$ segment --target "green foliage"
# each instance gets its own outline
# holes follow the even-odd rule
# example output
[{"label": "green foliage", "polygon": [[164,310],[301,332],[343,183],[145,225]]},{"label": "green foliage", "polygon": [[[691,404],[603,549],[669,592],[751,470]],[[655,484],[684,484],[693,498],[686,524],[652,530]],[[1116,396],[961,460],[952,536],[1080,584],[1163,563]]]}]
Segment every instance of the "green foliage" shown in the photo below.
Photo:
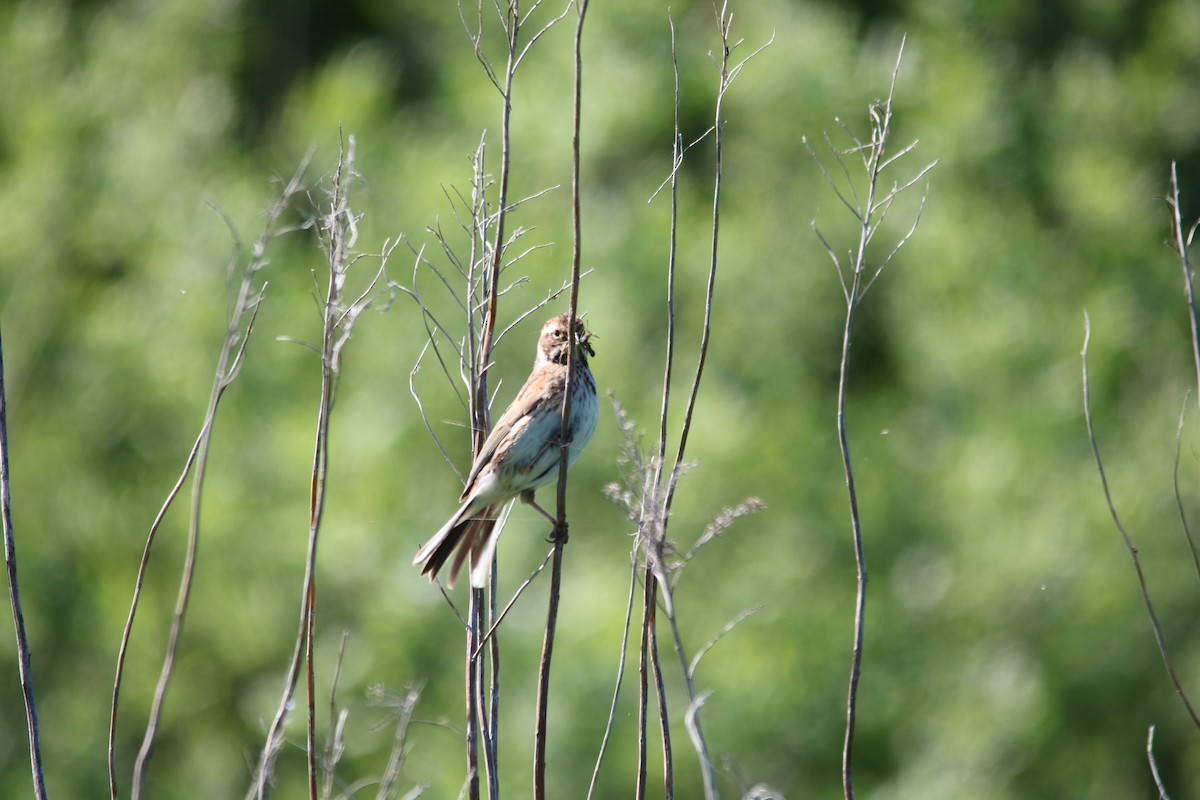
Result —
[{"label": "green foliage", "polygon": [[[762,780],[791,798],[837,794],[855,582],[833,413],[842,308],[836,275],[809,226],[814,218],[840,249],[852,246],[853,225],[799,142],[840,136],[835,117],[864,134],[867,103],[884,94],[902,31],[909,38],[897,92],[895,146],[921,140],[908,169],[939,158],[921,228],[868,295],[852,355],[849,421],[871,575],[856,787],[873,798],[1150,797],[1144,733],[1155,723],[1158,763],[1176,799],[1200,786],[1200,745],[1163,672],[1125,551],[1107,516],[1082,424],[1079,367],[1083,306],[1091,312],[1093,408],[1116,499],[1139,546],[1175,660],[1188,688],[1200,694],[1200,649],[1193,627],[1199,591],[1174,514],[1171,478],[1176,418],[1192,378],[1178,262],[1166,247],[1168,163],[1179,160],[1186,220],[1200,211],[1200,10],[1191,0],[1092,3],[734,3],[741,55],[776,36],[728,94],[722,244],[712,348],[672,530],[686,548],[721,508],[758,495],[769,510],[738,523],[689,565],[675,599],[692,654],[746,607],[763,604],[701,662],[696,684],[714,690],[703,711],[724,797]],[[499,100],[475,59],[452,3],[78,2],[42,0],[0,7],[0,218],[7,222],[0,278],[15,524],[50,795],[92,798],[106,793],[105,739],[116,651],[147,529],[198,433],[223,328],[231,237],[216,205],[249,244],[281,176],[315,145],[314,180],[334,167],[340,131],[358,139],[360,249],[378,251],[388,237],[436,248],[425,227],[455,225],[445,192],[469,191],[469,158],[486,130],[489,172],[499,172]],[[273,242],[267,294],[241,375],[219,416],[205,497],[199,571],[148,789],[156,798],[238,796],[279,696],[300,600],[319,362],[300,342],[319,335],[312,275],[323,259],[308,230]],[[350,632],[337,698],[351,713],[339,780],[378,777],[392,742],[393,715],[377,693],[424,681],[404,784],[430,783],[429,797],[454,796],[462,784],[461,630],[440,596],[408,567],[412,552],[451,514],[459,487],[428,435],[407,386],[425,332],[413,303],[401,295],[387,313],[365,316],[349,346],[332,425],[330,495],[318,572],[318,717],[328,731],[328,693],[343,630]],[[598,336],[594,371],[646,431],[656,429],[663,355],[667,196],[651,197],[670,170],[672,82],[666,3],[593,3],[585,30],[583,157],[583,308]],[[628,585],[629,524],[600,490],[618,477],[619,434],[609,413],[572,477],[572,524],[552,685],[549,783],[561,797],[584,796],[611,696]],[[532,50],[515,86],[512,196],[561,187],[514,213],[538,249],[514,268],[530,280],[503,300],[503,323],[562,283],[569,258],[570,34],[560,25]],[[124,793],[158,673],[184,546],[186,515],[177,508],[160,534],[130,652],[116,753]],[[544,612],[544,580],[515,607],[503,627],[503,791],[528,792],[534,682]],[[691,149],[681,175],[678,372],[690,377],[700,325],[711,202],[711,138]],[[687,142],[711,126],[716,25],[709,2],[674,3]],[[0,667],[0,795],[28,795],[29,777],[14,659]],[[416,378],[433,425],[461,469],[469,453],[463,411],[430,361]],[[546,553],[538,517],[518,509],[499,551],[505,597]],[[632,796],[635,684],[627,680],[599,796]],[[700,778],[680,720],[687,700],[667,650],[679,797],[699,796]],[[516,328],[496,354],[501,405],[526,375],[538,321]],[[279,764],[278,797],[304,796],[301,750],[288,745]],[[1188,510],[1196,520],[1196,426],[1188,422],[1182,467]],[[920,186],[880,235],[880,259],[911,219]],[[400,247],[389,270],[409,285],[412,256]]]}]

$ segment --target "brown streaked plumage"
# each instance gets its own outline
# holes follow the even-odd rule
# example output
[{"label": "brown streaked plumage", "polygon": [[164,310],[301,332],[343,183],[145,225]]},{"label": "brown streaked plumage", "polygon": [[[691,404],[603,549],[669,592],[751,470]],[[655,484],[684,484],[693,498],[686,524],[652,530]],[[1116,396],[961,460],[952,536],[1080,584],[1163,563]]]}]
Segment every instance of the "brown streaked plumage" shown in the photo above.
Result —
[{"label": "brown streaked plumage", "polygon": [[572,381],[568,467],[575,461],[594,433],[599,412],[596,385],[586,359],[594,354],[585,325],[577,319],[573,335],[568,335],[568,316],[563,315],[549,319],[542,328],[533,370],[511,404],[495,424],[471,467],[458,511],[420,550],[412,563],[423,567],[421,573],[434,580],[453,552],[447,585],[452,588],[467,556],[471,556],[471,586],[484,586],[498,535],[495,529],[496,516],[504,504],[518,497],[552,521],[556,519],[534,501],[535,489],[557,478],[560,465],[561,411],[570,358],[574,358]]}]

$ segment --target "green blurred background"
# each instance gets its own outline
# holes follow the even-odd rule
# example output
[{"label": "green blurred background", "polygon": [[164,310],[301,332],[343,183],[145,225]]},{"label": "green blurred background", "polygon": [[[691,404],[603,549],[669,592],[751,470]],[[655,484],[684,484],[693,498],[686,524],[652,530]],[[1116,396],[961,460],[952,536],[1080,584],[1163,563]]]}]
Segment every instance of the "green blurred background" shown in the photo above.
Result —
[{"label": "green blurred background", "polygon": [[[726,97],[725,193],[713,343],[672,530],[686,547],[722,507],[756,495],[769,505],[702,552],[684,574],[676,600],[691,653],[751,604],[764,605],[706,657],[696,677],[723,797],[761,780],[791,798],[837,796],[855,572],[833,417],[842,307],[837,280],[809,222],[847,249],[852,225],[802,146],[845,121],[864,136],[867,104],[885,93],[902,34],[909,36],[896,97],[895,144],[921,140],[898,178],[938,158],[919,232],[874,287],[859,317],[848,414],[871,578],[855,786],[867,798],[1155,798],[1145,754],[1147,726],[1157,725],[1155,753],[1173,798],[1200,797],[1200,743],[1162,668],[1127,553],[1107,514],[1082,423],[1079,360],[1085,306],[1091,314],[1093,403],[1116,499],[1139,546],[1164,630],[1185,685],[1200,693],[1199,585],[1174,512],[1171,478],[1177,416],[1194,379],[1178,262],[1166,245],[1168,164],[1179,161],[1186,218],[1200,212],[1200,4],[1194,0],[862,0],[854,2],[734,2],[737,58],[775,36]],[[498,99],[475,60],[453,3],[434,0],[74,2],[35,0],[0,7],[0,279],[15,528],[50,795],[93,798],[106,793],[105,740],[116,650],[146,532],[198,431],[224,326],[230,236],[213,203],[252,241],[277,185],[315,145],[314,179],[335,167],[339,127],[357,136],[362,251],[402,234],[429,246],[426,225],[453,223],[444,190],[469,188],[469,158],[485,130],[498,165]],[[310,233],[274,243],[267,296],[244,367],[217,423],[195,591],[147,790],[158,798],[241,796],[281,689],[298,617],[319,367],[311,351],[276,337],[318,338],[311,273],[323,260]],[[332,428],[330,497],[320,557],[317,657],[321,727],[342,631],[349,631],[338,700],[351,711],[339,781],[368,780],[382,773],[394,731],[389,710],[370,689],[425,681],[403,785],[431,784],[428,797],[454,797],[461,785],[461,637],[454,615],[408,563],[417,546],[451,514],[459,486],[423,427],[407,384],[424,333],[412,303],[400,297],[388,313],[364,316],[349,346]],[[670,169],[672,85],[666,3],[593,2],[585,31],[583,170],[584,285],[580,302],[598,336],[594,370],[645,430],[655,431],[663,354],[667,203],[648,200]],[[597,436],[572,474],[572,526],[553,678],[549,784],[556,797],[584,796],[612,692],[628,584],[629,524],[601,491],[620,474],[615,416],[605,407]],[[530,283],[505,299],[504,322],[560,284],[569,264],[571,29],[554,29],[529,56],[515,86],[512,195],[562,185],[512,217],[546,247],[521,263]],[[187,524],[177,510],[160,535],[129,657],[117,754],[123,793],[144,725],[176,589]],[[541,580],[504,623],[504,792],[528,794],[534,681],[547,588]],[[706,266],[712,149],[693,149],[682,175],[679,296],[681,370],[694,364]],[[709,0],[674,2],[688,140],[711,124],[716,16]],[[1,679],[0,795],[29,796],[28,759],[10,623]],[[599,796],[632,797],[636,684],[627,680]],[[545,554],[543,524],[520,509],[500,549],[502,591],[509,592]],[[461,466],[469,451],[458,404],[430,366],[417,377],[434,423]],[[668,652],[679,797],[699,797],[701,784],[680,718],[687,700]],[[540,316],[512,332],[497,355],[504,404],[528,369]],[[278,797],[304,796],[302,728],[293,724],[278,770]],[[1182,481],[1193,518],[1200,519],[1195,420],[1185,430]],[[914,193],[881,231],[880,257],[912,219]],[[399,249],[392,277],[411,284],[411,256]]]}]

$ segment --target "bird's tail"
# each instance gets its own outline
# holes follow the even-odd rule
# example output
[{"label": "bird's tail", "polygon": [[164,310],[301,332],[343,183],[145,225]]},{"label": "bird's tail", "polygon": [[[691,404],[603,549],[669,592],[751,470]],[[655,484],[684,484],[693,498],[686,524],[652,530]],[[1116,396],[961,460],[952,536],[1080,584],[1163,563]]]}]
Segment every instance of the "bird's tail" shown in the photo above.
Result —
[{"label": "bird's tail", "polygon": [[501,506],[489,506],[467,517],[468,503],[464,505],[422,548],[413,560],[413,564],[422,566],[421,575],[428,575],[433,581],[453,553],[447,586],[453,588],[463,564],[469,554],[472,562],[471,577],[471,586],[478,588],[485,585],[492,555],[498,535],[496,528],[496,518]]}]

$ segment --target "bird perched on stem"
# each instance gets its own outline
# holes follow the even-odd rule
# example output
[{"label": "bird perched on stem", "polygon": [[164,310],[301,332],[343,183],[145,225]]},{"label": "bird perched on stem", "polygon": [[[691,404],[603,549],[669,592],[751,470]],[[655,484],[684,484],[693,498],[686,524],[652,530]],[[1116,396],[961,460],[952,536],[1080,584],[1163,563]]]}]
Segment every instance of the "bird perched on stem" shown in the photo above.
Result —
[{"label": "bird perched on stem", "polygon": [[[557,519],[534,501],[534,490],[558,477],[562,445],[568,446],[568,468],[578,457],[595,431],[598,415],[598,401],[595,380],[588,366],[588,355],[594,356],[590,334],[581,320],[576,319],[573,333],[568,330],[568,314],[549,319],[541,330],[533,370],[515,398],[495,424],[474,461],[460,499],[462,505],[446,524],[421,548],[412,562],[433,580],[453,553],[447,585],[452,588],[468,554],[471,559],[470,577],[473,588],[485,586],[497,538],[496,517],[504,504],[518,497],[557,526]],[[573,361],[568,439],[562,440],[562,411],[569,366]]]}]

